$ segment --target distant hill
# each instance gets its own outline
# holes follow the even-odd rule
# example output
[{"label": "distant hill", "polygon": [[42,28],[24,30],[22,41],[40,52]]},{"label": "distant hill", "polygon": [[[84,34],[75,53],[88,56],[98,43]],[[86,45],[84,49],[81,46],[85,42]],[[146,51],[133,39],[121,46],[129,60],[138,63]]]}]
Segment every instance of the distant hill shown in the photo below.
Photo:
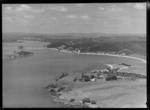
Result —
[{"label": "distant hill", "polygon": [[142,34],[137,34],[139,35],[135,34],[114,34],[98,33],[60,33],[52,34],[36,33],[25,33],[17,32],[19,33],[15,32],[7,32],[3,33],[3,35],[4,39],[6,37],[41,37],[56,38],[79,38],[83,37],[84,39],[84,37],[88,38],[90,37],[94,38],[101,37],[146,37],[146,35]]},{"label": "distant hill", "polygon": [[134,54],[134,53],[146,55],[146,37],[134,36],[130,36],[132,37],[110,37],[112,38],[108,37],[110,38],[106,37],[108,38],[103,37],[103,38],[101,37],[94,39],[96,41],[100,43],[100,44],[104,44],[106,46],[103,46],[107,49],[105,49],[103,50],[109,49],[107,50],[111,50],[118,51],[120,53],[124,53],[128,55],[130,54]]}]

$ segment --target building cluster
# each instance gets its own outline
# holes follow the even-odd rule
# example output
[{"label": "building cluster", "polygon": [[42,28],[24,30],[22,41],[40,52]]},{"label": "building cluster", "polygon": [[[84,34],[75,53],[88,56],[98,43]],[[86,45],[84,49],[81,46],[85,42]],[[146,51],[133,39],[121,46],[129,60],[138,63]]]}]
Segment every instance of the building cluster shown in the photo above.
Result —
[{"label": "building cluster", "polygon": [[120,80],[136,80],[138,78],[146,78],[146,76],[139,74],[132,73],[120,72],[119,71],[120,68],[105,68],[107,69],[99,70],[94,70],[88,73],[82,73],[80,77],[75,77],[73,81],[75,82],[79,81],[80,82],[95,82],[101,79],[104,79],[105,81]]},{"label": "building cluster", "polygon": [[95,82],[100,79],[105,79],[106,81],[113,80],[117,80],[117,76],[111,73],[106,69],[104,70],[98,70],[100,71],[96,70],[97,71],[92,71],[89,73],[83,73],[82,72],[81,77],[77,78],[79,77],[75,77],[74,79],[74,82],[78,81],[81,82],[89,82],[87,81]]}]

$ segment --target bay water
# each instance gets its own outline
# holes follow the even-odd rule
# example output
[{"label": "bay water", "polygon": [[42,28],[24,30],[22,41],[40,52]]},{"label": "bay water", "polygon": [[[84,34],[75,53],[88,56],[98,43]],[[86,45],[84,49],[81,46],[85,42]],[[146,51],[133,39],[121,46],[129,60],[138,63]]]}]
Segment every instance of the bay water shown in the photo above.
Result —
[{"label": "bay water", "polygon": [[3,60],[3,107],[31,107],[38,108],[43,107],[41,108],[53,107],[51,108],[60,107],[66,107],[62,104],[53,102],[52,98],[49,95],[46,89],[45,88],[49,83],[54,81],[56,77],[57,76],[63,72],[71,72],[74,74],[77,72],[87,71],[93,69],[97,69],[104,68],[106,63],[107,64],[117,63],[137,64],[141,65],[141,61],[140,61],[133,59],[123,58],[119,57],[94,55],[84,55],[72,54],[58,51],[50,49],[42,46],[46,44],[47,43],[35,41],[25,41],[21,43],[3,43],[3,55],[8,54],[12,54],[15,49],[16,51],[19,45],[23,45],[27,51],[32,51],[36,54],[28,57],[18,58],[14,60]]}]

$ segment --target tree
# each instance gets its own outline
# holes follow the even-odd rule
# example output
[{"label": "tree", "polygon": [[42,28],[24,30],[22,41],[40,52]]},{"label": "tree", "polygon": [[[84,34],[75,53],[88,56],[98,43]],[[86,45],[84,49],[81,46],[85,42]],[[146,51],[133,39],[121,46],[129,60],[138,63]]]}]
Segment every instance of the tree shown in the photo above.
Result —
[{"label": "tree", "polygon": [[65,87],[61,87],[56,91],[59,92],[65,89]]},{"label": "tree", "polygon": [[50,86],[48,87],[52,88],[56,88],[57,86],[57,84],[52,84],[54,83],[48,85]]},{"label": "tree", "polygon": [[70,102],[74,102],[75,100],[76,99],[72,98],[71,97]]},{"label": "tree", "polygon": [[17,52],[15,50],[14,52],[15,56]]},{"label": "tree", "polygon": [[119,72],[117,71],[121,68],[117,68],[113,70],[116,72]]},{"label": "tree", "polygon": [[109,74],[113,74],[113,72],[111,68],[106,68],[109,72]]},{"label": "tree", "polygon": [[113,74],[117,73],[120,68],[115,68],[113,69],[109,68],[105,68],[110,72],[108,73]]},{"label": "tree", "polygon": [[117,76],[113,74],[109,74],[106,78],[106,81],[117,80]]},{"label": "tree", "polygon": [[73,81],[76,82],[78,78],[79,77],[75,77]]},{"label": "tree", "polygon": [[96,101],[92,100],[91,99],[91,104],[96,104]]},{"label": "tree", "polygon": [[86,98],[88,97],[82,99],[83,104],[84,103],[90,103],[90,98]]},{"label": "tree", "polygon": [[90,78],[92,78],[92,79],[96,77],[93,75],[91,75]]},{"label": "tree", "polygon": [[83,78],[85,76],[84,73],[83,71],[81,77]]},{"label": "tree", "polygon": [[22,46],[18,46],[18,48],[21,52],[22,51],[24,50],[24,46],[20,45]]}]

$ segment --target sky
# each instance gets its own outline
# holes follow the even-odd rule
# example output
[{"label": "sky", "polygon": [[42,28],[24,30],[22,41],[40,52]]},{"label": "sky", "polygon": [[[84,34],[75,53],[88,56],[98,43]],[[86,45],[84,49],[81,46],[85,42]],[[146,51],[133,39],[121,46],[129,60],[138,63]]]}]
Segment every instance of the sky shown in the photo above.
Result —
[{"label": "sky", "polygon": [[70,4],[3,4],[2,7],[2,31],[5,32],[16,32],[37,33],[96,33],[103,33],[124,34],[146,34],[146,3],[79,3],[73,4],[74,3]]}]

